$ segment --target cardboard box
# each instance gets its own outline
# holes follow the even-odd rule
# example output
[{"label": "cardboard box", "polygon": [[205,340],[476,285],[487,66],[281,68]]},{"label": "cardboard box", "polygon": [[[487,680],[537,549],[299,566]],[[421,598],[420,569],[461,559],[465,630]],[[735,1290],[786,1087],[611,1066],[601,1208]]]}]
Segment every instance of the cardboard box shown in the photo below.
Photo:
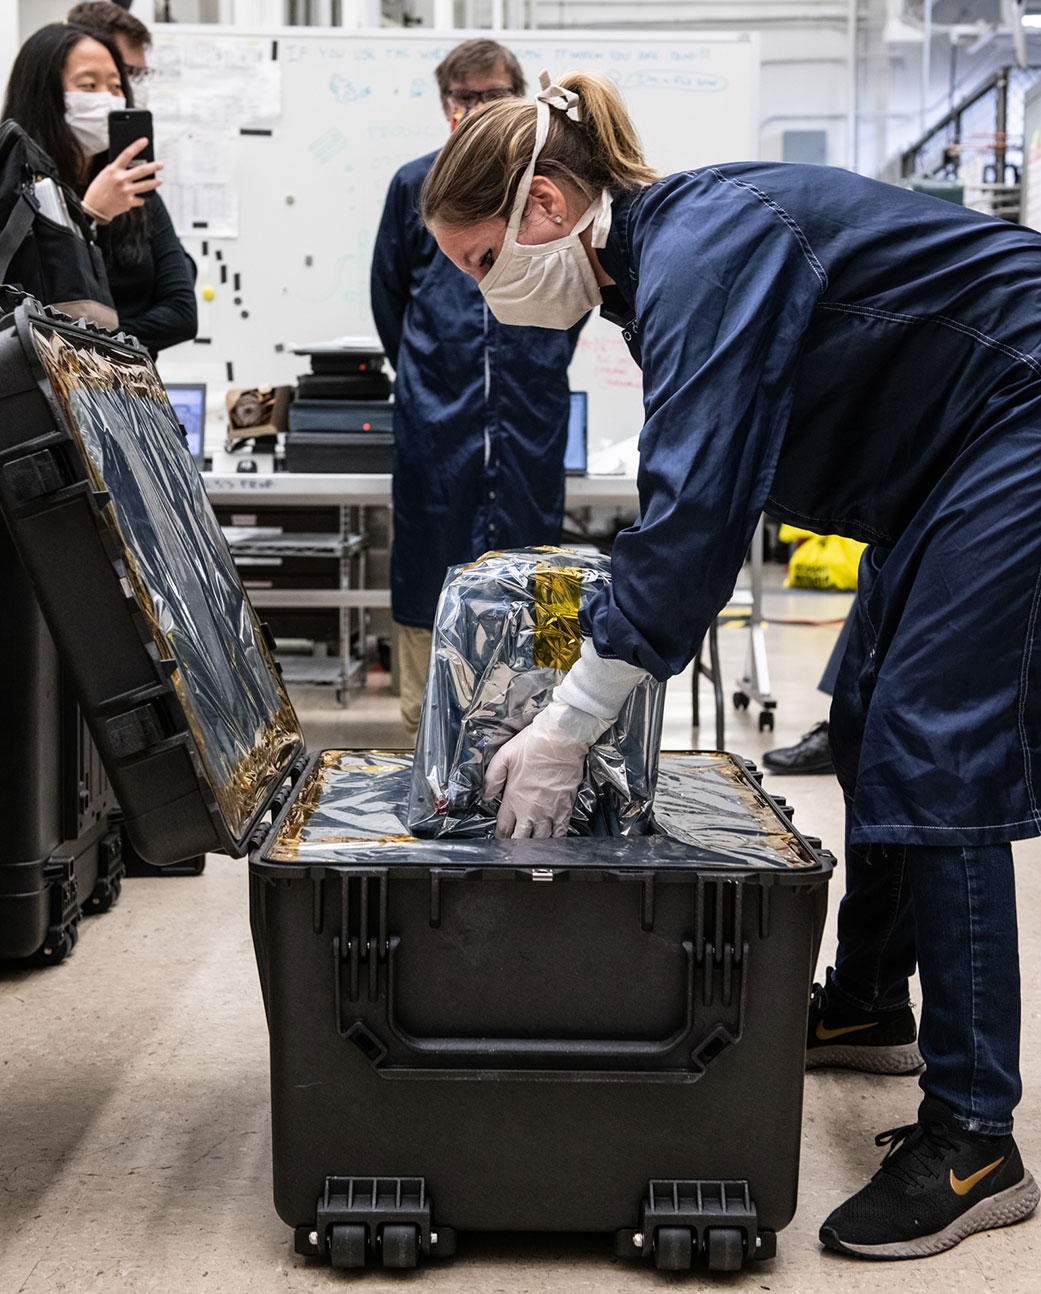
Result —
[{"label": "cardboard box", "polygon": [[[288,411],[295,389],[292,385],[268,386],[250,388],[230,389],[226,395],[227,424],[226,448],[231,449],[241,441],[275,435],[286,430]],[[253,409],[259,403],[262,415],[259,421],[245,425],[245,419],[238,416],[237,410],[243,397],[254,397],[247,402]]]}]

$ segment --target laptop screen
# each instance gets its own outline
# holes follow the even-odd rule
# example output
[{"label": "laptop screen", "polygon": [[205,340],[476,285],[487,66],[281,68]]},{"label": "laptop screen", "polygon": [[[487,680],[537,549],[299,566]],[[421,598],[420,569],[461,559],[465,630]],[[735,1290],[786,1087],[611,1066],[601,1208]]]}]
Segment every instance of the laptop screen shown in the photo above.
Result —
[{"label": "laptop screen", "polygon": [[178,421],[185,429],[187,445],[192,456],[200,465],[203,461],[205,444],[204,435],[206,404],[206,387],[204,383],[188,384],[171,383],[166,385],[166,391]]},{"label": "laptop screen", "polygon": [[564,460],[565,472],[572,475],[585,475],[587,468],[587,392],[571,392],[567,437]]}]

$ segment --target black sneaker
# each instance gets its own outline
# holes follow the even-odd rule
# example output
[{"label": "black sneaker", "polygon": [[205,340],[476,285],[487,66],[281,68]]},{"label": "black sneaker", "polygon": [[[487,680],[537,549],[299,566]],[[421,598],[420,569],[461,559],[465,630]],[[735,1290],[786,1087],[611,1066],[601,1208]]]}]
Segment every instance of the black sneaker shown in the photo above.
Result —
[{"label": "black sneaker", "polygon": [[923,1062],[916,1040],[917,1034],[915,1018],[910,1006],[871,1013],[846,1003],[832,987],[814,983],[812,991],[808,1021],[806,1068],[843,1068],[888,1075],[912,1074],[921,1069]]},{"label": "black sneaker", "polygon": [[818,724],[797,743],[793,746],[766,751],[762,757],[763,766],[771,772],[789,774],[816,774],[833,772],[833,765],[829,742],[829,722],[825,720]]},{"label": "black sneaker", "polygon": [[924,1257],[949,1249],[973,1233],[1016,1223],[1031,1215],[1039,1200],[1039,1188],[1024,1166],[1012,1135],[995,1137],[966,1132],[959,1128],[950,1109],[941,1101],[926,1096],[919,1108],[917,1123],[877,1135],[875,1144],[891,1146],[879,1170],[865,1187],[834,1211],[820,1229],[820,1240],[826,1247],[861,1257],[887,1259]]}]

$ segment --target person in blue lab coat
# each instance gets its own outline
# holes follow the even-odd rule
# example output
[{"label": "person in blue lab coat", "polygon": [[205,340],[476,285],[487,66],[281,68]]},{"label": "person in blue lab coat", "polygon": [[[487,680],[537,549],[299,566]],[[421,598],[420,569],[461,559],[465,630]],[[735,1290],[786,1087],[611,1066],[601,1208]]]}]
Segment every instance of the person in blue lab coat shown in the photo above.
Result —
[{"label": "person in blue lab coat", "polygon": [[[418,217],[420,188],[437,154],[432,153],[402,167],[392,179],[377,237],[371,273],[371,304],[378,333],[395,371],[393,511],[394,533],[391,561],[392,616],[397,625],[402,717],[412,739],[418,728],[437,601],[448,566],[472,560],[488,550],[558,542],[563,516],[565,479],[563,466],[569,403],[567,373],[582,321],[565,333],[542,327],[503,327],[489,310],[475,284],[444,257]],[[515,55],[495,41],[475,38],[454,48],[435,69],[442,108],[451,128],[484,104],[525,94],[524,76]]]},{"label": "person in blue lab coat", "polygon": [[527,102],[497,103],[455,132],[426,179],[422,215],[448,257],[473,276],[500,320],[565,328],[595,303],[616,318],[643,370],[645,412],[639,473],[640,519],[615,540],[612,586],[591,603],[581,655],[545,710],[497,752],[486,772],[486,797],[500,796],[499,835],[563,835],[587,749],[645,670],[662,680],[683,669],[729,596],[761,510],[809,529],[865,540],[854,623],[833,698],[830,738],[847,805],[847,876],[835,965],[810,999],[810,1063],[907,1073],[920,1064],[907,984],[917,961],[921,982],[922,1097],[916,1121],[875,1139],[891,1148],[874,1178],[823,1222],[822,1243],[870,1258],[912,1258],[951,1247],[971,1233],[1025,1219],[1039,1198],[1011,1134],[1019,1096],[1020,993],[1011,841],[1041,833],[1041,256],[1038,233],[840,170],[769,163],[726,164],[657,179],[646,168],[626,112],[609,84],[576,73]]}]

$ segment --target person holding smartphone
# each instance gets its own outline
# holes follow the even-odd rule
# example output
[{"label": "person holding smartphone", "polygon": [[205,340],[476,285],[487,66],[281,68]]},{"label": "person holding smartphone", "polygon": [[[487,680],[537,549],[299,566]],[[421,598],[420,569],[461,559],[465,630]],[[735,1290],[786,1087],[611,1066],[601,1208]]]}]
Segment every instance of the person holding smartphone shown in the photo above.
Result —
[{"label": "person holding smartphone", "polygon": [[159,195],[161,162],[134,160],[151,145],[147,136],[134,139],[113,158],[109,158],[109,114],[134,105],[130,82],[115,44],[70,24],[47,24],[29,37],[15,59],[7,89],[3,116],[16,121],[55,162],[62,180],[80,194],[83,207],[95,219],[120,328],[136,336],[155,358],[157,351],[195,337],[197,312],[190,267]]}]

